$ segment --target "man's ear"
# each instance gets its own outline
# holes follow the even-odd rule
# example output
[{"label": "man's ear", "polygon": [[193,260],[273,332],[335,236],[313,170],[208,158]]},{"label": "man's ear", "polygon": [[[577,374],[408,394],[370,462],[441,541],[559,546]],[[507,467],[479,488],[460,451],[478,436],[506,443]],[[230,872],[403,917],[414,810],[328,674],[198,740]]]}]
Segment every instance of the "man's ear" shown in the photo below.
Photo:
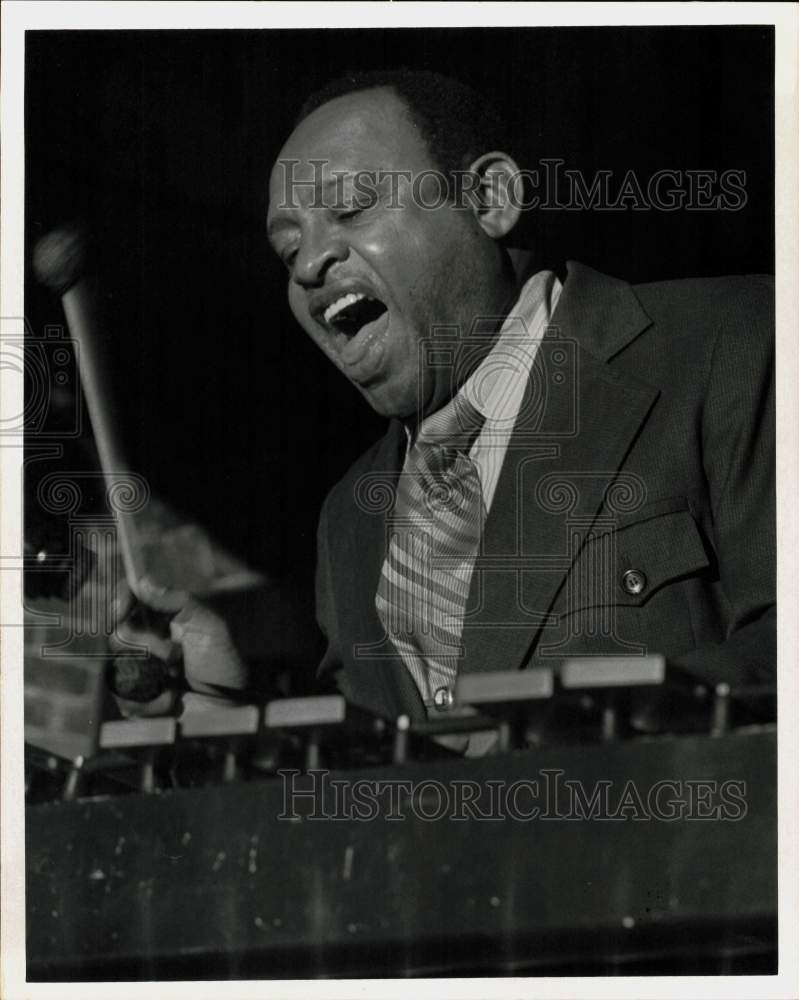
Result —
[{"label": "man's ear", "polygon": [[520,172],[516,163],[509,155],[499,151],[492,151],[481,156],[473,162],[468,171],[472,174],[469,196],[472,209],[481,228],[493,239],[498,239],[508,234],[518,222],[521,213],[517,190]]}]

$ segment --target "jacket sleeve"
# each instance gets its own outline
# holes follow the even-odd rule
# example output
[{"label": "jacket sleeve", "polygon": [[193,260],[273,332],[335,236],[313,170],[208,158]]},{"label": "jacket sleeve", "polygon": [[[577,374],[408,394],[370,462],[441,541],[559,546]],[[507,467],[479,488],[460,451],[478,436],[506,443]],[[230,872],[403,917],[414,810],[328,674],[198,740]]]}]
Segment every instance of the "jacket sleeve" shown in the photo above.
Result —
[{"label": "jacket sleeve", "polygon": [[712,357],[702,421],[703,462],[711,503],[715,545],[721,584],[727,604],[727,638],[722,643],[702,645],[676,660],[675,665],[711,683],[724,680],[734,686],[775,683],[776,674],[776,543],[774,357],[774,311],[773,284],[765,279],[751,279],[742,283],[719,330]]}]

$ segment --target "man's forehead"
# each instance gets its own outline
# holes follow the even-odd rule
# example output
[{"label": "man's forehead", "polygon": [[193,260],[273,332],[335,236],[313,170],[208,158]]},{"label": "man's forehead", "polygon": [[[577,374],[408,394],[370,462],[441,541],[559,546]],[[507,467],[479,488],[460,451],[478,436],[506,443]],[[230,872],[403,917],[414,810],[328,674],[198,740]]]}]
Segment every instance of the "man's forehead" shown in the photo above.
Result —
[{"label": "man's forehead", "polygon": [[419,157],[426,157],[427,150],[402,101],[390,91],[383,87],[335,98],[311,112],[297,127],[285,143],[273,168],[272,183],[280,183],[287,168],[296,179],[309,180],[327,179],[339,173],[386,169],[419,169]]}]

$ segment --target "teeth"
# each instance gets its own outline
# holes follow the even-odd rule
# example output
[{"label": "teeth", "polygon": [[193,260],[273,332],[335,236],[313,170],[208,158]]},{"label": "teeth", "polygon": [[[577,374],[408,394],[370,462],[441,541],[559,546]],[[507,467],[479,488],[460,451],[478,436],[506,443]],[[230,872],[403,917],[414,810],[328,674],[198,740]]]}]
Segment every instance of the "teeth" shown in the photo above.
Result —
[{"label": "teeth", "polygon": [[344,309],[368,297],[362,293],[349,293],[336,300],[328,306],[324,313],[324,319],[326,323],[330,323],[333,318]]}]

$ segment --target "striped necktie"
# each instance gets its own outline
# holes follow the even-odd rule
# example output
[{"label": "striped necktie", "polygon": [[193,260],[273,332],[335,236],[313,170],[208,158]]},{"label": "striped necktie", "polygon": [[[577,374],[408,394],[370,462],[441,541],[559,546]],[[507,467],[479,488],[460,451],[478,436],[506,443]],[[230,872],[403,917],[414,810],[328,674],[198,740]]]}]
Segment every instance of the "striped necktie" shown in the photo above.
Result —
[{"label": "striped necktie", "polygon": [[459,396],[428,421],[410,451],[398,484],[396,501],[390,522],[390,541],[376,595],[376,609],[390,639],[406,664],[428,709],[448,707],[462,651],[461,637],[472,572],[480,544],[485,515],[480,477],[468,454],[485,418],[463,398]]}]

